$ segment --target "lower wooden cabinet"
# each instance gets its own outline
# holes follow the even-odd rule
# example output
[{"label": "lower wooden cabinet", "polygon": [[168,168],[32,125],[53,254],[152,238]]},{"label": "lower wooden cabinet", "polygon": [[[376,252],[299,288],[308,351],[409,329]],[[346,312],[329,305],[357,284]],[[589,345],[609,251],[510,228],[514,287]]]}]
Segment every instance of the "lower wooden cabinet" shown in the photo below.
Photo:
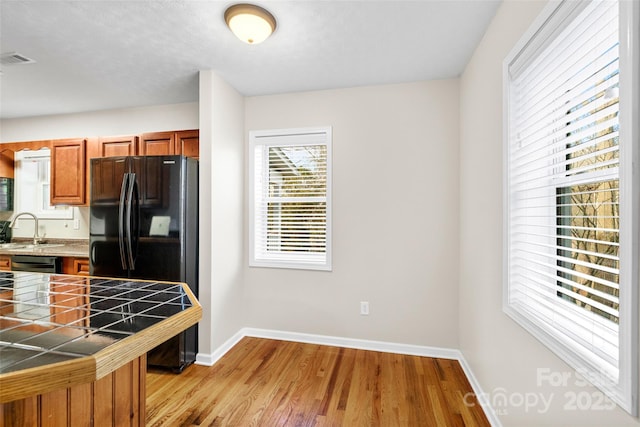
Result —
[{"label": "lower wooden cabinet", "polygon": [[[89,276],[90,267],[89,262],[89,258],[79,257],[63,257],[61,265],[61,273],[66,274],[85,276]],[[0,271],[11,271],[11,255],[0,255]]]},{"label": "lower wooden cabinet", "polygon": [[82,384],[67,388],[2,404],[0,404],[0,424],[7,427],[30,426],[122,426],[138,427],[145,425],[146,373],[146,354],[92,383]]},{"label": "lower wooden cabinet", "polygon": [[1,301],[3,300],[12,300],[13,298],[13,290],[6,290],[4,291],[0,291],[0,316],[13,312],[13,304],[6,302]]},{"label": "lower wooden cabinet", "polygon": [[9,255],[0,255],[0,271],[11,271],[11,256]]},{"label": "lower wooden cabinet", "polygon": [[67,257],[63,257],[62,262],[62,274],[68,274],[84,276],[88,276],[90,267],[89,266],[89,258]]}]

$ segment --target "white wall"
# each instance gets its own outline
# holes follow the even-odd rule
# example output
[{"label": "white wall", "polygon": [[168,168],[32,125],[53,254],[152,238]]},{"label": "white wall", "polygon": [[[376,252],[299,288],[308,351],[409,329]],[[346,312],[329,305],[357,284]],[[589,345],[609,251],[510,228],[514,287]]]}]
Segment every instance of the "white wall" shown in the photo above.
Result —
[{"label": "white wall", "polygon": [[[102,111],[51,116],[41,116],[17,119],[7,119],[0,121],[0,142],[14,142],[69,138],[137,134],[144,132],[185,129],[198,129],[198,103],[178,104]],[[40,233],[48,238],[81,239],[89,239],[89,209],[85,207],[74,208],[74,217],[79,219],[80,226],[78,230],[73,229],[73,220],[43,220],[39,222]],[[20,219],[20,228],[13,231],[13,237],[33,237],[33,221]],[[8,219],[13,212],[0,212],[0,219]]]},{"label": "white wall", "polygon": [[209,364],[215,358],[214,351],[244,326],[242,322],[243,262],[243,243],[244,121],[244,98],[213,71],[201,71],[200,76],[200,199],[200,254],[199,300],[203,307],[203,317],[199,327],[199,349],[198,362]]},{"label": "white wall", "polygon": [[[584,385],[575,372],[502,313],[502,238],[503,234],[502,185],[502,61],[517,41],[547,3],[539,1],[508,1],[503,3],[461,78],[460,161],[460,347],[471,367],[505,426],[639,426],[638,420],[632,418],[618,408],[606,409],[610,405],[600,401],[602,395],[594,388]],[[553,386],[549,380],[549,374],[554,380],[566,375],[566,386]],[[581,406],[585,404],[591,409],[575,410],[577,398]],[[529,402],[529,407],[521,401],[526,398]],[[501,398],[507,398],[506,406]]]},{"label": "white wall", "polygon": [[199,125],[198,118],[198,103],[177,104],[143,107],[49,116],[42,116],[14,119],[0,120],[0,141],[6,142],[31,141],[53,139],[137,134],[145,132],[185,129],[197,129]]},{"label": "white wall", "polygon": [[[246,98],[245,135],[252,130],[323,126],[333,126],[333,272],[290,270],[246,267],[244,296],[245,308],[245,326],[333,336],[442,347],[457,348],[458,165],[458,80],[438,81]],[[370,301],[370,316],[359,315],[360,301]]]},{"label": "white wall", "polygon": [[[72,210],[73,219],[39,219],[38,226],[38,231],[40,236],[46,239],[69,239],[86,240],[89,236],[89,221],[90,215],[88,207],[74,207]],[[12,230],[12,238],[31,238],[34,234],[34,222],[32,218],[27,216],[21,216]],[[17,212],[11,211],[4,211],[0,213],[0,220],[8,220]],[[78,219],[79,229],[74,229],[74,219]]]}]

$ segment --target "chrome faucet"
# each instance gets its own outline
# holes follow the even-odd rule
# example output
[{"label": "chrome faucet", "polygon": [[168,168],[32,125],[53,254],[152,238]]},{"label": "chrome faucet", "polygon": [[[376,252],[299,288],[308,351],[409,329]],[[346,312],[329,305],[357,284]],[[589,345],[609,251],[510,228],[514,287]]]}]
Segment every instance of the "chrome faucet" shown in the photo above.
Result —
[{"label": "chrome faucet", "polygon": [[11,220],[9,227],[12,228],[15,222],[20,216],[27,215],[33,217],[34,221],[34,230],[33,245],[37,245],[43,242],[43,237],[40,237],[38,233],[38,219],[33,213],[27,212],[22,212],[15,214]]}]

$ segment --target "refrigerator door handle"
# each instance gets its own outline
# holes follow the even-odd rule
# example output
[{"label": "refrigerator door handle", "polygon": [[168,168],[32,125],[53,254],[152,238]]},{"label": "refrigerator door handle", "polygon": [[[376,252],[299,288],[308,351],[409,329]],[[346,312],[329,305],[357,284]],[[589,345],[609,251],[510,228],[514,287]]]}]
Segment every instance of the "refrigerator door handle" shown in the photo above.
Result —
[{"label": "refrigerator door handle", "polygon": [[[133,255],[132,240],[133,240],[131,223],[132,221],[132,215],[133,193],[137,186],[135,173],[129,173],[129,187],[127,193],[126,216],[126,222],[125,226],[126,240],[129,268],[131,271],[135,270],[135,260]],[[136,196],[137,198],[137,191]]]},{"label": "refrigerator door handle", "polygon": [[128,185],[128,173],[125,173],[122,180],[120,196],[120,201],[118,211],[118,221],[119,243],[120,257],[123,270],[127,270],[127,260],[125,252],[124,219],[125,221],[124,214],[125,214],[124,210],[126,193],[126,189]]},{"label": "refrigerator door handle", "polygon": [[133,220],[133,229],[130,237],[130,241],[131,265],[133,270],[138,252],[138,245],[140,234],[140,197],[138,181],[135,179],[133,181],[133,197],[131,203],[135,203],[135,205],[132,205],[133,211],[131,219]]}]

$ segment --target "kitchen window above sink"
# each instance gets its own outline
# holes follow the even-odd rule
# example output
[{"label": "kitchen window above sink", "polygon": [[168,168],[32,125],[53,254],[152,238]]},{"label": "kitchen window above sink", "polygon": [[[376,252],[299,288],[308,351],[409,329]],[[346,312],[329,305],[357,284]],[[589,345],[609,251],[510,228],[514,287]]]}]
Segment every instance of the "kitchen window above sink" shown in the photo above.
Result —
[{"label": "kitchen window above sink", "polygon": [[24,150],[15,153],[15,191],[14,198],[15,202],[14,211],[19,212],[25,211],[32,212],[40,219],[73,219],[73,211],[72,207],[66,206],[52,206],[50,203],[50,173],[51,169],[50,154],[50,149],[44,148],[39,150]]}]

